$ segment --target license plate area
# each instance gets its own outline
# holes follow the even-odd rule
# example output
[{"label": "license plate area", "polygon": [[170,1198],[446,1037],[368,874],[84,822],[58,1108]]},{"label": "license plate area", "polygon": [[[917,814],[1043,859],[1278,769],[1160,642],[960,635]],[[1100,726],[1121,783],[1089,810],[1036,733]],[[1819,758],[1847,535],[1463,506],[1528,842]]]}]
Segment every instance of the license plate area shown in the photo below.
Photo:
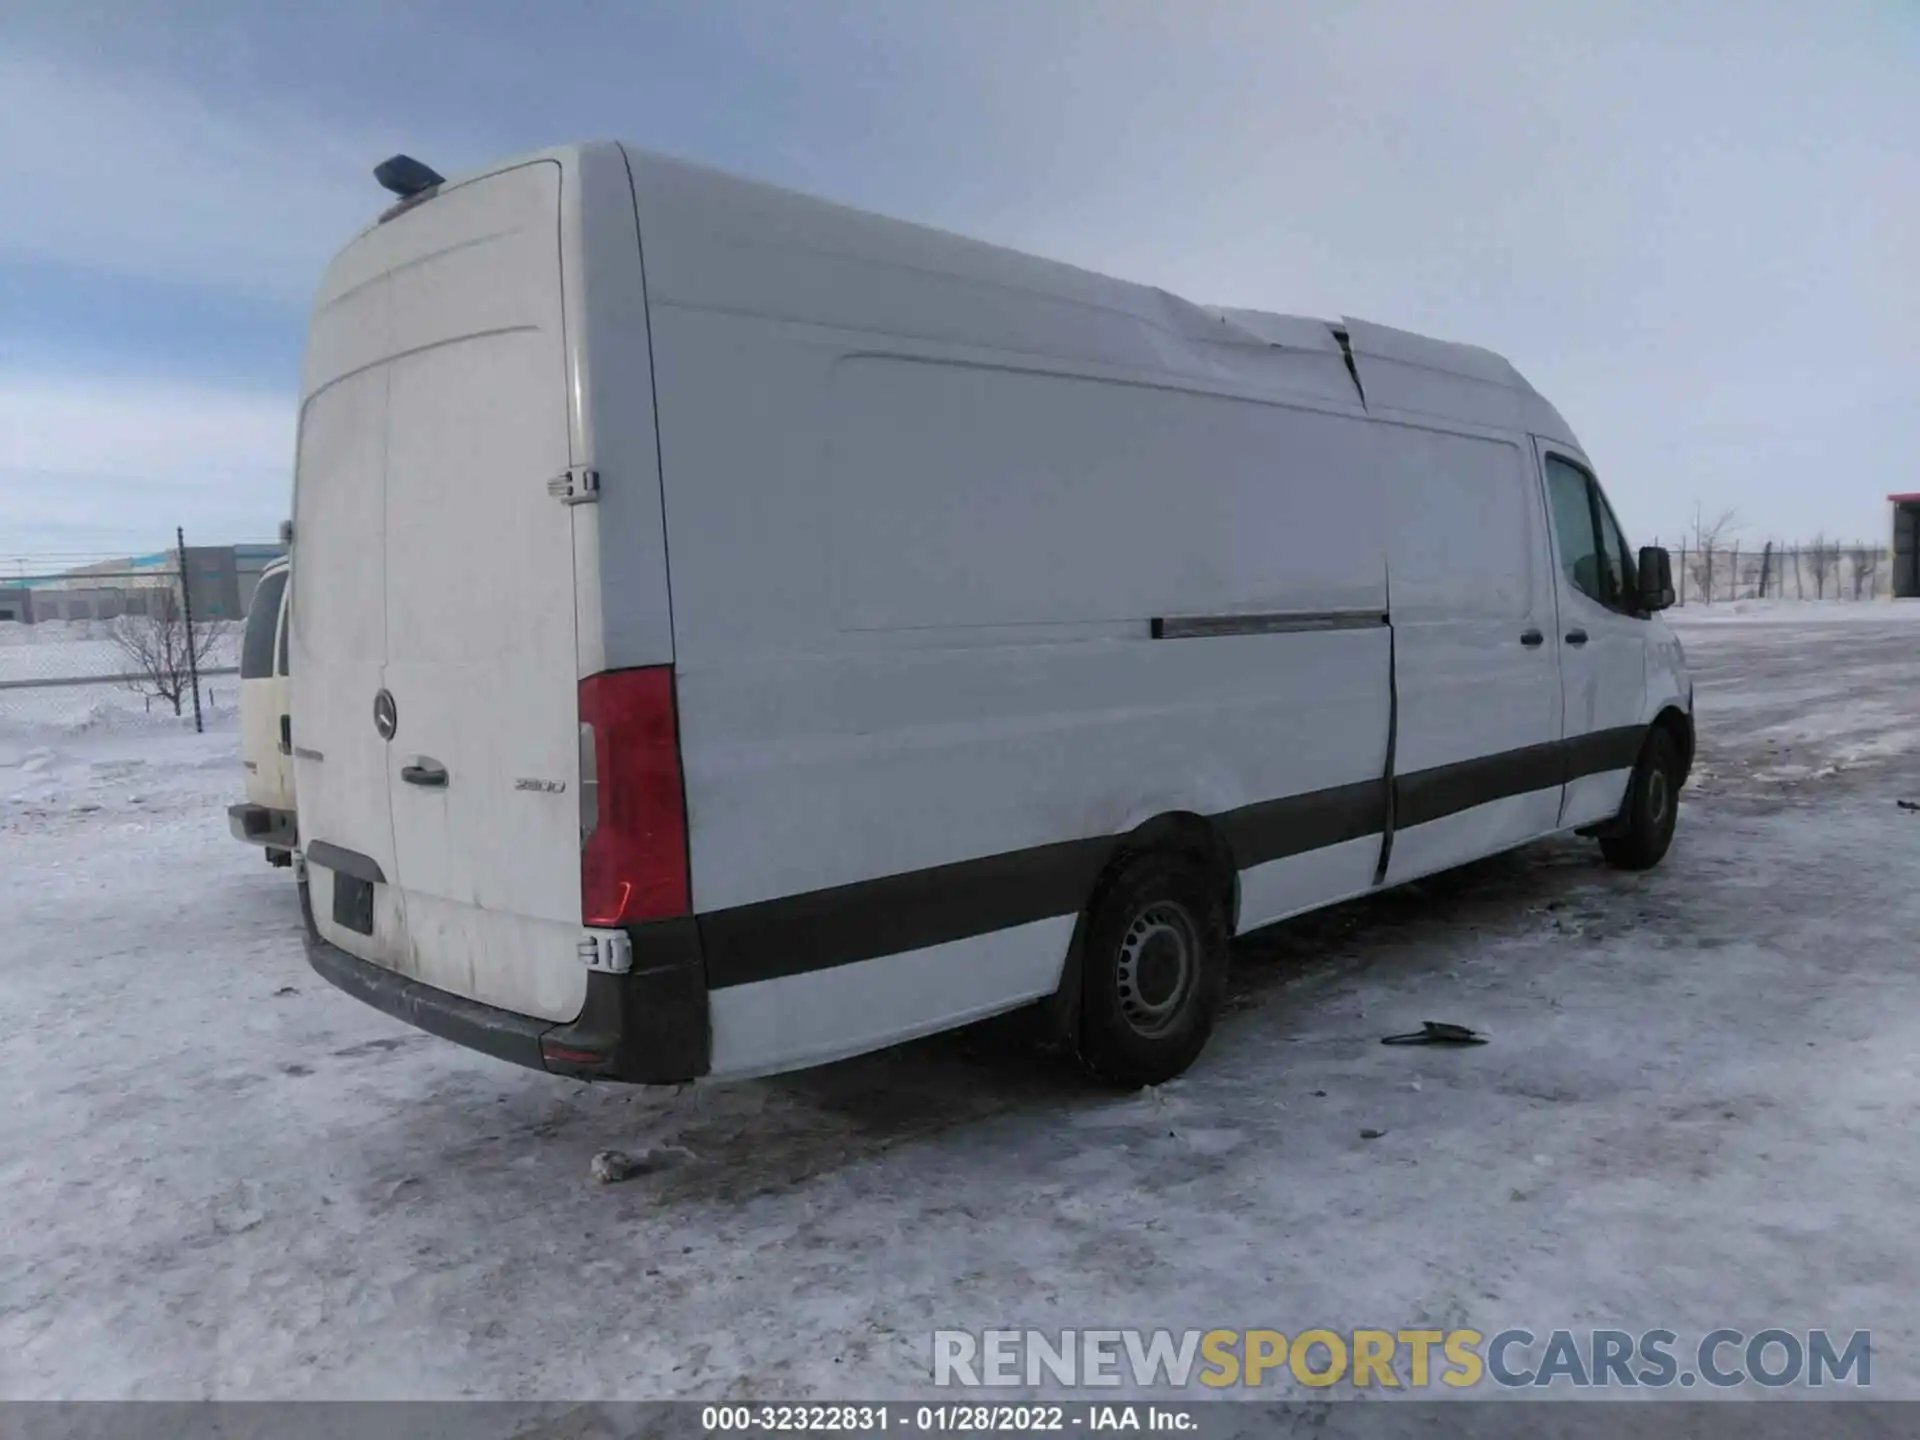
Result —
[{"label": "license plate area", "polygon": [[372,936],[374,929],[374,885],[371,881],[336,872],[333,883],[332,917],[335,924],[365,936]]}]

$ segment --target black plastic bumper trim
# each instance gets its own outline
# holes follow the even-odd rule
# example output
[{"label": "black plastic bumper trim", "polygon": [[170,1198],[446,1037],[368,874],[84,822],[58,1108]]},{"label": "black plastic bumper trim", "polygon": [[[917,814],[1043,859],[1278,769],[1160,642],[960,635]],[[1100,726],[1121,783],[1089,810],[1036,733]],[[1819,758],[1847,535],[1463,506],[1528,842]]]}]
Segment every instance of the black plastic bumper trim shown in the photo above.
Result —
[{"label": "black plastic bumper trim", "polygon": [[551,1028],[543,1039],[545,1066],[552,1073],[646,1084],[680,1083],[709,1073],[711,1066],[711,1031],[706,978],[697,923],[690,917],[628,928],[634,967],[626,975],[589,970],[585,1003],[573,1022]]},{"label": "black plastic bumper trim", "polygon": [[553,1022],[518,1015],[441,991],[351,955],[326,941],[308,938],[308,960],[313,969],[332,984],[365,1003],[419,1029],[492,1056],[535,1069],[545,1069],[539,1040]]},{"label": "black plastic bumper trim", "polygon": [[1386,824],[1388,796],[1385,778],[1368,780],[1241,807],[1215,816],[1233,852],[1237,866],[1243,869],[1380,833]]},{"label": "black plastic bumper trim", "polygon": [[1629,725],[1580,734],[1563,742],[1566,750],[1567,782],[1593,775],[1632,768],[1637,764],[1651,727],[1647,725]]},{"label": "black plastic bumper trim", "polygon": [[709,982],[715,989],[786,977],[947,943],[1079,911],[1112,853],[1115,841],[1108,836],[1055,843],[702,913],[697,921]]},{"label": "black plastic bumper trim", "polygon": [[[635,968],[624,976],[590,970],[585,1004],[575,1021],[557,1023],[491,1006],[422,983],[347,953],[321,937],[313,918],[309,886],[299,886],[309,964],[323,979],[355,998],[418,1029],[510,1063],[577,1078],[656,1084],[682,1083],[709,1073],[711,1044],[707,997],[694,926],[690,920],[633,928]],[[597,1059],[549,1059],[549,1049]]]},{"label": "black plastic bumper trim", "polygon": [[1395,776],[1394,810],[1397,830],[1411,828],[1504,798],[1558,787],[1565,782],[1566,754],[1563,741],[1553,741]]},{"label": "black plastic bumper trim", "polygon": [[293,849],[297,843],[296,813],[248,803],[228,806],[230,829],[235,838],[247,843],[282,849]]},{"label": "black plastic bumper trim", "polygon": [[309,864],[318,865],[335,872],[373,883],[386,883],[386,878],[380,865],[370,857],[323,840],[314,840],[305,847],[305,855]]}]

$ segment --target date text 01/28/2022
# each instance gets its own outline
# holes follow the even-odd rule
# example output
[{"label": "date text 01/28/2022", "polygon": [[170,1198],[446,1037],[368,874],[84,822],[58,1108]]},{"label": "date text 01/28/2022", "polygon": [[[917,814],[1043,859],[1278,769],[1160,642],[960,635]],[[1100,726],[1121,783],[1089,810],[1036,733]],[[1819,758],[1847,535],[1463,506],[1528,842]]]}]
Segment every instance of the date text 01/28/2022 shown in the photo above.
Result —
[{"label": "date text 01/28/2022", "polygon": [[910,1433],[1063,1433],[1070,1430],[1180,1433],[1195,1429],[1195,1421],[1185,1407],[1129,1404],[1035,1405],[956,1404],[886,1404],[726,1405],[702,1407],[701,1428],[708,1433],[740,1433],[797,1432],[871,1434],[898,1431]]}]

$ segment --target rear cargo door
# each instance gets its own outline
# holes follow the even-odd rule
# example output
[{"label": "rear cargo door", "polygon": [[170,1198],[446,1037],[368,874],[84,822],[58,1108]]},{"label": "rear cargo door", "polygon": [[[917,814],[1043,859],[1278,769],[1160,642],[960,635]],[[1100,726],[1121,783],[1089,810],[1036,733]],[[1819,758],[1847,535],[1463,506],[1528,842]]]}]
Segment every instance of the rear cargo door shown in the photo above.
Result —
[{"label": "rear cargo door", "polygon": [[[400,945],[395,897],[384,886],[358,892],[365,903],[355,907],[350,894],[341,894],[343,919],[335,919],[335,878],[344,863],[368,877],[393,875],[393,855],[385,749],[375,726],[373,702],[382,685],[386,638],[383,469],[387,379],[383,366],[350,369],[310,394],[303,405],[298,446],[294,528],[302,561],[290,580],[296,596],[289,615],[293,630],[291,738],[302,841],[313,864],[315,922],[325,939],[358,957],[386,964]],[[363,283],[330,301],[315,319],[316,338],[309,347],[325,356],[377,347],[384,329],[384,295],[378,283]]]},{"label": "rear cargo door", "polygon": [[384,683],[395,712],[387,750],[393,867],[406,939],[399,967],[431,985],[520,1013],[565,1021],[579,1013],[586,974],[577,954],[581,909],[573,511],[547,489],[570,462],[560,249],[560,167],[540,161],[453,189],[390,222],[406,239],[406,255],[388,274],[393,353],[386,367]]}]

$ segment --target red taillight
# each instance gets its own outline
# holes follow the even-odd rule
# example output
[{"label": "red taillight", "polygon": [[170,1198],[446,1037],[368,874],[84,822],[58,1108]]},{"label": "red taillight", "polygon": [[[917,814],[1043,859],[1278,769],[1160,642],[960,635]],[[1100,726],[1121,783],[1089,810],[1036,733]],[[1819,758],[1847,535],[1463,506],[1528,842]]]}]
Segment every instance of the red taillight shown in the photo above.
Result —
[{"label": "red taillight", "polygon": [[690,908],[685,811],[672,672],[670,666],[599,673],[580,682],[583,920],[588,926],[605,927],[685,915]]}]

